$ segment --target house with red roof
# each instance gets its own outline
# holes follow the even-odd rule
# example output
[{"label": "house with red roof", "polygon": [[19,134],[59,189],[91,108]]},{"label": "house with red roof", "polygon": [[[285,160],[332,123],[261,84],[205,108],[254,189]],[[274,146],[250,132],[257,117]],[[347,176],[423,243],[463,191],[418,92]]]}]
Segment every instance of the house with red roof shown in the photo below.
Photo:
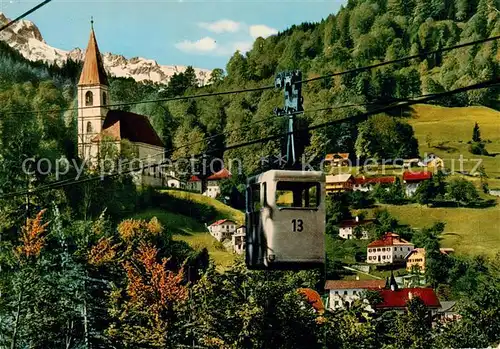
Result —
[{"label": "house with red roof", "polygon": [[227,219],[221,219],[211,224],[208,228],[211,235],[219,242],[225,239],[229,239],[235,233],[237,225],[234,221]]},{"label": "house with red roof", "polygon": [[221,193],[221,181],[225,180],[230,179],[232,175],[231,175],[230,171],[224,168],[219,171],[213,174],[207,178],[207,182],[205,192],[204,190],[203,195],[213,198],[214,198],[218,197]]},{"label": "house with red roof", "polygon": [[329,309],[333,310],[347,308],[356,300],[360,300],[364,291],[371,290],[380,290],[384,288],[386,284],[386,280],[327,280],[324,287],[327,292],[328,290],[328,300],[327,304]]},{"label": "house with red roof", "polygon": [[414,171],[405,171],[403,174],[403,182],[405,185],[406,196],[410,197],[414,195],[417,189],[421,184],[422,182],[427,181],[432,179],[432,172],[426,171],[412,172]]},{"label": "house with red roof", "polygon": [[401,289],[383,289],[378,291],[381,297],[381,302],[374,305],[375,310],[382,311],[396,310],[402,311],[406,311],[408,301],[414,298],[420,298],[428,309],[432,312],[436,312],[441,308],[441,304],[435,292],[432,288],[403,288]]},{"label": "house with red roof", "polygon": [[187,190],[198,193],[202,194],[202,181],[198,176],[192,175],[187,182],[186,187]]},{"label": "house with red roof", "polygon": [[374,222],[374,219],[368,219],[360,220],[357,215],[354,219],[344,220],[339,223],[339,236],[344,239],[355,239],[356,237],[354,233],[356,228],[361,226],[361,239],[365,240],[369,238],[368,234],[368,230],[366,229],[366,225]]},{"label": "house with red roof", "polygon": [[403,239],[398,234],[387,232],[383,237],[368,244],[367,249],[367,263],[372,264],[386,264],[405,263],[405,256],[414,249],[414,244]]},{"label": "house with red roof", "polygon": [[363,177],[354,178],[354,182],[352,188],[353,191],[361,191],[365,192],[372,191],[377,184],[385,186],[395,183],[395,177],[391,176],[377,177],[367,178],[363,176]]}]

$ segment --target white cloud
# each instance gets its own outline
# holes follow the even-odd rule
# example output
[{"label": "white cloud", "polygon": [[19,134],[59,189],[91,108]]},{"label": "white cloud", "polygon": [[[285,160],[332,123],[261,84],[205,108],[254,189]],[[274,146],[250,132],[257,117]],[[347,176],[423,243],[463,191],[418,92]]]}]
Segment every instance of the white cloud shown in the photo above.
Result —
[{"label": "white cloud", "polygon": [[233,51],[234,53],[237,49],[238,50],[242,53],[246,53],[247,52],[252,48],[253,44],[252,42],[246,41],[240,41],[242,42],[237,42],[233,43]]},{"label": "white cloud", "polygon": [[249,28],[249,32],[251,36],[255,39],[259,37],[267,38],[267,37],[278,33],[279,32],[275,29],[265,25],[251,25]]},{"label": "white cloud", "polygon": [[226,32],[235,33],[241,30],[243,24],[239,22],[231,21],[233,20],[223,19],[225,20],[221,20],[214,22],[209,22],[211,23],[203,22],[197,24],[202,28],[206,29],[215,33],[222,33]]},{"label": "white cloud", "polygon": [[182,51],[186,52],[195,53],[207,53],[213,51],[217,49],[217,43],[213,38],[209,37],[204,37],[204,38],[194,41],[185,40],[176,44],[175,43],[175,47]]}]

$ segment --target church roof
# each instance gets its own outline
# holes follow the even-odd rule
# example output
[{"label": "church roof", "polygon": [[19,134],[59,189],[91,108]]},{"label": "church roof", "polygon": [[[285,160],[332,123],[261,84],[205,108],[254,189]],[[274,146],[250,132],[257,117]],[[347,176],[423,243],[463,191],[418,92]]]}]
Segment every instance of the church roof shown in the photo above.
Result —
[{"label": "church roof", "polygon": [[106,72],[103,64],[102,59],[97,43],[95,35],[93,28],[92,28],[88,44],[86,51],[84,63],[78,86],[87,85],[108,85],[108,81]]},{"label": "church roof", "polygon": [[161,147],[165,146],[159,137],[146,116],[124,111],[116,110],[110,110],[107,114],[102,127],[103,131],[91,140],[98,143],[105,136],[109,136],[116,140],[126,139],[132,142],[138,142]]}]

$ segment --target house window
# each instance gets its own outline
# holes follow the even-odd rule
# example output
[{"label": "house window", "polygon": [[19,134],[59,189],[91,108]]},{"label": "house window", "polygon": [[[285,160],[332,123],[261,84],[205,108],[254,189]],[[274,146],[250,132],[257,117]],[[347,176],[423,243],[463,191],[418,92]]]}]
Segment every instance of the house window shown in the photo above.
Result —
[{"label": "house window", "polygon": [[92,133],[93,129],[92,131],[92,124],[89,120],[87,123],[86,132],[88,133]]},{"label": "house window", "polygon": [[348,293],[348,291],[344,291],[344,295],[345,297]]},{"label": "house window", "polygon": [[335,291],[335,295],[338,295],[338,291]]},{"label": "house window", "polygon": [[386,256],[384,255],[383,254],[382,259],[384,259],[385,261]]},{"label": "house window", "polygon": [[379,248],[377,248],[377,252],[380,252],[382,250]]},{"label": "house window", "polygon": [[93,104],[93,93],[91,91],[87,91],[85,95],[85,105],[88,106],[92,106]]}]

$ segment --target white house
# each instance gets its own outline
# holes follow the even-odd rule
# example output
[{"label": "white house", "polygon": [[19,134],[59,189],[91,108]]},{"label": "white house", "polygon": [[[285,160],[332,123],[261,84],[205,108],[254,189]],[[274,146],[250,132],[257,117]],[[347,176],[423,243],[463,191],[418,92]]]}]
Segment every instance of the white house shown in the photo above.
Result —
[{"label": "white house", "polygon": [[432,172],[424,171],[419,172],[405,171],[403,174],[403,179],[405,186],[405,191],[407,196],[409,197],[413,196],[418,188],[422,182],[432,179]]},{"label": "white house", "polygon": [[242,254],[245,250],[246,244],[246,230],[245,226],[241,226],[236,229],[236,231],[232,236],[232,244],[234,252],[238,254]]},{"label": "white house", "polygon": [[[367,225],[375,220],[371,219],[365,220],[360,220],[358,216],[356,216],[355,219],[341,221],[339,225],[339,236],[344,239],[354,239],[356,238],[354,234],[355,229],[359,226]],[[362,235],[361,239],[365,240],[369,238],[367,229],[362,227]]]},{"label": "white house", "polygon": [[207,185],[206,189],[203,193],[203,195],[213,198],[214,198],[218,197],[221,193],[221,189],[220,182],[227,179],[231,178],[231,173],[225,168],[213,174],[207,178]]},{"label": "white house", "polygon": [[371,242],[367,247],[367,263],[372,264],[382,264],[405,263],[405,256],[414,249],[414,245],[404,239],[400,238],[398,234],[388,232],[381,239]]},{"label": "white house", "polygon": [[327,280],[325,284],[325,288],[328,292],[328,300],[327,304],[329,309],[333,310],[346,308],[350,306],[355,300],[359,300],[364,291],[369,290],[376,290],[383,289],[386,284],[386,280]]},{"label": "white house", "polygon": [[173,170],[169,172],[164,174],[164,180],[165,184],[168,188],[185,189],[186,189],[186,183],[178,178]]},{"label": "white house", "polygon": [[208,227],[208,229],[210,233],[217,241],[221,241],[225,239],[228,239],[235,233],[236,229],[236,223],[233,221],[227,219],[223,219],[215,222]]}]

